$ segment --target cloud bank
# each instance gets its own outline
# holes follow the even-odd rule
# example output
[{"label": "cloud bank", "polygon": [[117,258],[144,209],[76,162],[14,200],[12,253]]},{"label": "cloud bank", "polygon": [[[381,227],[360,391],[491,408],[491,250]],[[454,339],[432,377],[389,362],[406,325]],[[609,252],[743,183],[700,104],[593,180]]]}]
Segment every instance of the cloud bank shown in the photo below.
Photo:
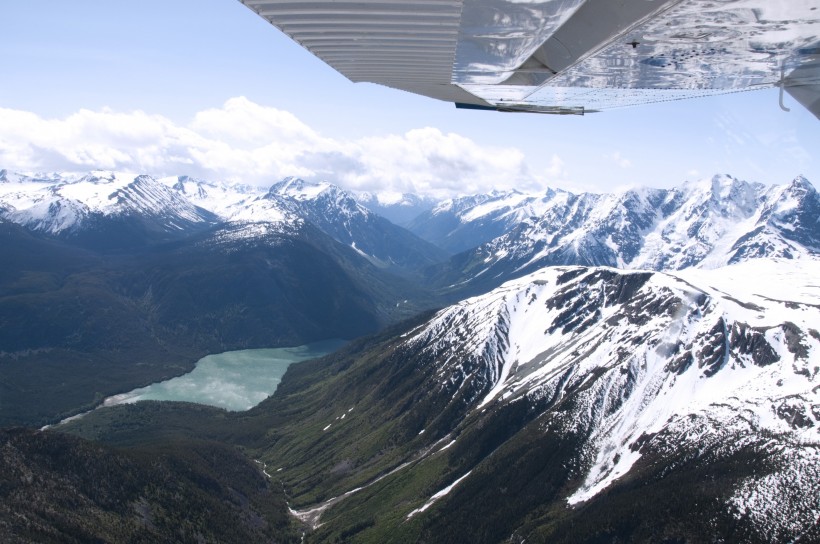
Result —
[{"label": "cloud bank", "polygon": [[324,137],[289,112],[259,105],[243,97],[229,99],[222,107],[200,112],[184,127],[165,117],[138,111],[123,113],[106,109],[94,111],[84,109],[61,119],[45,119],[34,113],[0,108],[0,168],[32,172],[55,171],[121,170],[161,176],[186,174],[213,180],[229,180],[265,186],[288,176],[328,180],[350,189],[380,191],[411,192],[441,196],[469,194],[513,187],[524,190],[537,190],[565,175],[562,159],[553,156],[551,168],[537,174],[530,171],[523,153],[516,148],[483,146],[465,137],[431,128],[414,129],[406,133],[344,141]]}]

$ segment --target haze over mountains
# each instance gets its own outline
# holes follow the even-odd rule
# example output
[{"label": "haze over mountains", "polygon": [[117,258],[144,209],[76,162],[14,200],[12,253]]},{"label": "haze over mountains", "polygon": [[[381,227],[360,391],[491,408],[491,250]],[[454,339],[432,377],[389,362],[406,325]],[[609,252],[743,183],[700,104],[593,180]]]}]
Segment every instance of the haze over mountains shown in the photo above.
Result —
[{"label": "haze over mountains", "polygon": [[[802,176],[780,186],[765,186],[722,175],[668,189],[635,189],[615,194],[494,192],[436,202],[419,196],[355,194],[328,183],[287,178],[266,189],[180,177],[164,178],[116,173],[24,175],[1,170],[0,175],[0,227],[6,264],[0,271],[0,424],[42,425],[92,407],[106,396],[186,371],[201,354],[232,349],[292,345],[325,338],[360,338],[335,355],[291,366],[275,395],[242,415],[169,404],[141,404],[97,411],[61,428],[111,446],[169,451],[169,472],[191,490],[210,477],[213,465],[195,461],[196,471],[180,477],[173,460],[212,441],[219,449],[239,445],[248,456],[240,487],[252,502],[232,502],[230,477],[209,480],[229,509],[226,524],[250,514],[261,520],[250,533],[262,535],[319,542],[469,542],[730,541],[761,542],[820,539],[819,458],[820,430],[820,195]],[[114,508],[83,486],[88,515],[55,517],[38,509],[30,540],[78,525],[100,539],[116,532],[101,512],[137,531],[146,508]],[[130,490],[150,469],[137,458],[114,458],[81,442],[60,440],[67,451],[129,466]],[[63,491],[74,470],[23,458],[8,463],[10,471],[42,471],[43,482]],[[165,497],[140,491],[123,495],[113,470],[99,480],[119,493],[120,501],[146,502],[161,515],[160,534],[171,527]],[[51,448],[48,436],[22,433],[3,438],[18,451],[39,452]],[[0,511],[0,534],[19,536],[10,509]],[[17,493],[19,509],[37,498],[11,478],[5,485]],[[264,479],[252,483],[253,459],[259,460]],[[186,504],[198,501],[196,493],[184,493]],[[285,524],[284,500],[293,515]]]}]

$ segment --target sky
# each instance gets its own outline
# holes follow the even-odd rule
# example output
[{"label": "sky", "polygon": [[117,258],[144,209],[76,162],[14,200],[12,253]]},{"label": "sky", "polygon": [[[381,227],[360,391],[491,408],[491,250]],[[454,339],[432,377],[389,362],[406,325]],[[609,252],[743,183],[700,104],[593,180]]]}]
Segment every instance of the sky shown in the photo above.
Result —
[{"label": "sky", "polygon": [[514,188],[527,191],[556,187],[572,190],[610,191],[632,186],[668,187],[720,173],[767,184],[783,184],[801,174],[820,186],[820,121],[787,96],[788,113],[781,111],[776,89],[611,110],[583,116],[555,116],[458,110],[451,104],[372,84],[352,83],[235,0],[144,0],[126,3],[107,0],[0,2],[0,167],[19,172],[117,170],[161,176],[186,175],[266,186],[290,175],[336,183],[348,189],[423,193],[441,197]]}]

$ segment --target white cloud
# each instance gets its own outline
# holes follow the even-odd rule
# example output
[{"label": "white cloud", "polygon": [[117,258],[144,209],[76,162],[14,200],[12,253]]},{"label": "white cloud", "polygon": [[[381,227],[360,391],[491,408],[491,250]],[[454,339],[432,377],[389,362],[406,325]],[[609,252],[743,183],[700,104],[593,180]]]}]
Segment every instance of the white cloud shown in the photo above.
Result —
[{"label": "white cloud", "polygon": [[604,158],[610,160],[620,167],[625,169],[632,167],[632,162],[626,158],[621,155],[620,151],[616,151],[609,154],[604,155]]},{"label": "white cloud", "polygon": [[230,98],[220,109],[210,109],[196,114],[190,128],[203,136],[212,138],[238,146],[247,145],[255,146],[262,142],[276,141],[290,145],[311,145],[321,140],[320,136],[289,112],[266,107],[254,103],[244,97]]},{"label": "white cloud", "polygon": [[164,117],[139,111],[121,113],[106,109],[98,111],[81,110],[63,119],[45,119],[33,113],[0,108],[0,168],[24,171],[77,171],[97,169],[125,170],[160,175],[188,174],[210,179],[233,179],[253,184],[268,185],[288,175],[328,180],[353,189],[430,193],[445,196],[508,188],[537,189],[566,176],[563,160],[556,155],[544,172],[532,173],[522,152],[516,148],[483,146],[463,136],[428,127],[397,134],[342,141],[324,137],[289,112],[256,104],[243,97],[229,99],[222,107],[199,112],[187,126],[181,126]]},{"label": "white cloud", "polygon": [[565,180],[568,176],[564,161],[557,155],[553,154],[550,160],[550,164],[546,169],[544,173],[547,178],[552,183]]}]

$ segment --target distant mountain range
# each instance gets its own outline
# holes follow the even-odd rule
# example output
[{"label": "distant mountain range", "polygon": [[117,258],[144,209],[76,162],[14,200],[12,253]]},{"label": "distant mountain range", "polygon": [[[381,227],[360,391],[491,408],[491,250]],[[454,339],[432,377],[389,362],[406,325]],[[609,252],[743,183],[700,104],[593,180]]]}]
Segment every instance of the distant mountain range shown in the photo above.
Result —
[{"label": "distant mountain range", "polygon": [[615,194],[575,194],[563,191],[549,191],[539,196],[511,192],[449,201],[416,219],[410,227],[418,234],[445,247],[475,246],[453,257],[449,263],[430,269],[430,275],[439,286],[454,285],[461,293],[476,294],[543,267],[559,265],[603,265],[627,269],[678,270],[691,267],[712,268],[761,257],[804,258],[820,255],[820,195],[805,178],[799,177],[786,185],[766,187],[722,175],[670,189],[637,189]]},{"label": "distant mountain range", "polygon": [[[614,194],[575,193],[550,189],[537,195],[511,191],[461,197],[438,202],[416,195],[353,194],[329,183],[288,178],[265,189],[239,184],[215,183],[183,176],[156,180],[151,177],[99,172],[77,177],[55,174],[25,176],[0,170],[0,216],[33,230],[71,238],[100,240],[102,230],[117,240],[127,240],[126,232],[160,234],[169,239],[221,223],[310,223],[341,243],[350,246],[378,266],[400,273],[415,273],[427,267],[427,276],[437,278],[441,285],[477,281],[483,290],[546,265],[603,265],[629,269],[676,270],[694,266],[712,268],[761,256],[799,258],[820,252],[819,195],[810,182],[801,176],[782,186],[766,186],[721,175],[669,189],[636,189]],[[402,216],[408,230],[397,227],[372,210],[394,217]],[[409,210],[419,214],[408,220]],[[456,253],[449,263],[446,255]]]},{"label": "distant mountain range", "polygon": [[[38,232],[48,233],[93,249],[110,249],[154,244],[160,241],[178,240],[214,225],[264,223],[283,227],[307,222],[341,243],[349,246],[379,267],[406,274],[444,260],[448,254],[369,210],[357,202],[351,194],[329,183],[312,183],[290,178],[274,184],[267,192],[240,184],[217,184],[185,177],[156,179],[146,175],[132,176],[120,173],[98,172],[79,177],[56,174],[33,176],[10,174],[4,170],[0,174],[0,216]],[[253,229],[237,229],[235,235],[253,235]]]},{"label": "distant mountain range", "polygon": [[[112,173],[26,175],[0,170],[0,233],[4,262],[0,274],[0,425],[49,423],[97,405],[105,397],[185,372],[204,353],[254,347],[275,347],[337,337],[355,340],[336,354],[291,366],[274,396],[247,412],[235,414],[174,404],[143,404],[96,411],[59,429],[115,448],[28,432],[2,434],[8,453],[2,462],[20,478],[0,478],[0,489],[15,489],[15,500],[0,508],[0,538],[37,540],[50,534],[114,540],[119,526],[132,537],[153,511],[162,523],[147,525],[159,539],[174,525],[167,497],[142,485],[159,470],[186,488],[177,495],[196,513],[225,504],[224,524],[248,523],[248,537],[317,542],[795,542],[820,540],[818,516],[820,395],[820,195],[802,176],[784,185],[766,186],[721,175],[669,189],[635,189],[611,194],[502,191],[438,201],[410,195],[353,194],[329,183],[287,178],[265,188],[193,179]],[[85,508],[74,513],[42,509],[42,488],[64,501],[76,481]],[[184,527],[184,536],[229,534],[204,517]],[[236,474],[215,476],[210,444],[222,460],[241,455]],[[15,520],[28,508],[37,515],[27,538]],[[42,472],[41,487],[20,488],[34,471]],[[179,469],[189,452],[196,452],[190,473]],[[69,465],[52,462],[63,449]],[[109,495],[96,495],[90,477]],[[159,465],[142,461],[162,454]]]},{"label": "distant mountain range", "polygon": [[0,171],[0,212],[5,219],[20,224],[33,231],[54,235],[78,244],[99,249],[125,248],[141,246],[147,243],[174,239],[183,233],[190,233],[214,224],[218,218],[213,214],[197,206],[147,175],[131,176],[107,172],[97,172],[77,178],[66,178],[56,174],[48,176],[22,176]]},{"label": "distant mountain range", "polygon": [[378,193],[359,191],[354,193],[356,200],[371,211],[386,218],[397,225],[406,227],[418,216],[430,210],[440,202],[436,199],[429,196],[406,193],[396,193],[388,192]]},{"label": "distant mountain range", "polygon": [[506,233],[522,222],[541,215],[549,208],[548,204],[559,193],[550,189],[542,194],[529,194],[516,191],[495,191],[491,193],[465,196],[445,200],[418,215],[406,227],[423,238],[454,253],[466,251],[489,241]]}]

